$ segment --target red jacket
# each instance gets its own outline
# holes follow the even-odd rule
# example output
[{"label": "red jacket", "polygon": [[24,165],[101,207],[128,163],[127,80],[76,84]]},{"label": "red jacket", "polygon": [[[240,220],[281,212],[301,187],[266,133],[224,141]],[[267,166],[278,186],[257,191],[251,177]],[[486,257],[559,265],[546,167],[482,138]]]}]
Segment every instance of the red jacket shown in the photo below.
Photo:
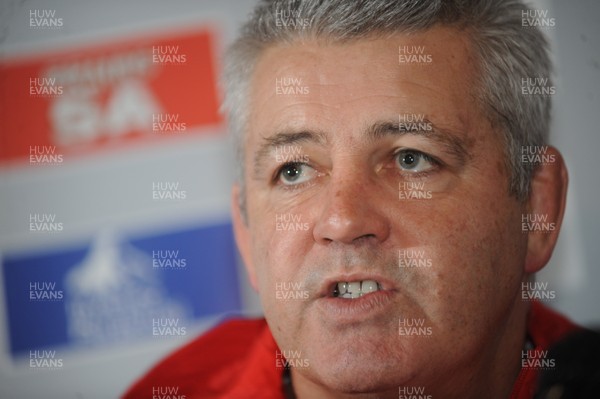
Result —
[{"label": "red jacket", "polygon": [[[201,398],[206,399],[244,399],[249,398],[284,399],[282,388],[282,369],[277,367],[275,354],[278,348],[264,319],[255,320],[234,320],[223,323],[175,352],[159,363],[126,392],[123,399],[136,399],[169,397],[191,399]],[[562,316],[537,302],[533,302],[528,321],[528,334],[536,350],[545,350],[565,335],[579,328]],[[516,381],[510,399],[533,399],[538,371],[533,368],[523,368]],[[165,394],[170,388],[171,396]]]}]

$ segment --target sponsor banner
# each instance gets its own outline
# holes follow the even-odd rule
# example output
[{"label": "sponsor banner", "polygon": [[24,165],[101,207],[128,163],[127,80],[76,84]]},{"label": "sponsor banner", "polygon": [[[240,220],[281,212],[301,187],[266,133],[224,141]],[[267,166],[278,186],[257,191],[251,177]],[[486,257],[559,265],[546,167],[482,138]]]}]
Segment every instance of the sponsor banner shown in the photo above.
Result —
[{"label": "sponsor banner", "polygon": [[197,129],[198,127],[219,125],[223,122],[218,110],[219,105],[214,60],[214,34],[207,30],[188,33],[155,37],[129,38],[115,42],[37,55],[28,58],[0,61],[0,164],[15,160],[38,164],[45,163],[45,157],[60,155],[60,163],[71,154],[109,148],[151,140],[155,140],[205,132],[222,132],[224,129]]},{"label": "sponsor banner", "polygon": [[227,223],[141,237],[123,237],[112,231],[102,231],[86,246],[55,249],[51,251],[15,255],[5,254],[2,267],[7,309],[10,353],[14,357],[27,356],[32,351],[61,346],[99,346],[138,340],[145,337],[159,337],[184,336],[195,321],[203,317],[241,310],[240,290],[238,286],[234,242],[229,221]]}]

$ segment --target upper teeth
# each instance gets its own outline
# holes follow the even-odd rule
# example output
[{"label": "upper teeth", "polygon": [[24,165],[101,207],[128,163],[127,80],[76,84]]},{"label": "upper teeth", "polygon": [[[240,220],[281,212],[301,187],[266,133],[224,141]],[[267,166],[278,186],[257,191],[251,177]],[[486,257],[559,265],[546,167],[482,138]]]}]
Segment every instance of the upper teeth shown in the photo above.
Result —
[{"label": "upper teeth", "polygon": [[380,286],[376,281],[372,280],[363,280],[365,281],[345,282],[338,282],[334,289],[333,295],[336,297],[353,299],[358,298],[364,294],[374,292],[380,290]]}]

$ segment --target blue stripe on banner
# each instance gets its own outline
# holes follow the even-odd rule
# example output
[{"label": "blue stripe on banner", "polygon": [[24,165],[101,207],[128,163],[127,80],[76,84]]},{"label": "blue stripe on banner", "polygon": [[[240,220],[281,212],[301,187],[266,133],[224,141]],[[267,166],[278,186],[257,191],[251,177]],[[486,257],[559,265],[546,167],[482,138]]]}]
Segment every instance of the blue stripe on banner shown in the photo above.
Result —
[{"label": "blue stripe on banner", "polygon": [[5,255],[3,266],[11,355],[16,356],[26,355],[28,351],[64,345],[103,345],[126,342],[167,332],[182,332],[198,318],[242,310],[236,266],[236,251],[230,223],[139,237],[125,237],[106,232],[99,235],[87,246],[75,248],[59,248],[45,253]]}]

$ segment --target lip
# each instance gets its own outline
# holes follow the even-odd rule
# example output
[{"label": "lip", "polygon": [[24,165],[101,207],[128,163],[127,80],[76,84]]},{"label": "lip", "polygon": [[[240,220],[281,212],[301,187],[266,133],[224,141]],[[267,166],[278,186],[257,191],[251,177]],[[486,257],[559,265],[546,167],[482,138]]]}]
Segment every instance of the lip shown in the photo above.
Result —
[{"label": "lip", "polygon": [[[326,320],[333,321],[337,324],[357,322],[371,318],[376,317],[383,312],[390,306],[397,291],[396,286],[389,280],[381,276],[370,274],[352,274],[348,275],[340,275],[326,280],[316,301],[316,305]],[[365,280],[374,280],[378,282],[380,286],[380,290],[365,294],[357,299],[345,299],[331,296],[334,284],[341,281],[363,281]]]}]

